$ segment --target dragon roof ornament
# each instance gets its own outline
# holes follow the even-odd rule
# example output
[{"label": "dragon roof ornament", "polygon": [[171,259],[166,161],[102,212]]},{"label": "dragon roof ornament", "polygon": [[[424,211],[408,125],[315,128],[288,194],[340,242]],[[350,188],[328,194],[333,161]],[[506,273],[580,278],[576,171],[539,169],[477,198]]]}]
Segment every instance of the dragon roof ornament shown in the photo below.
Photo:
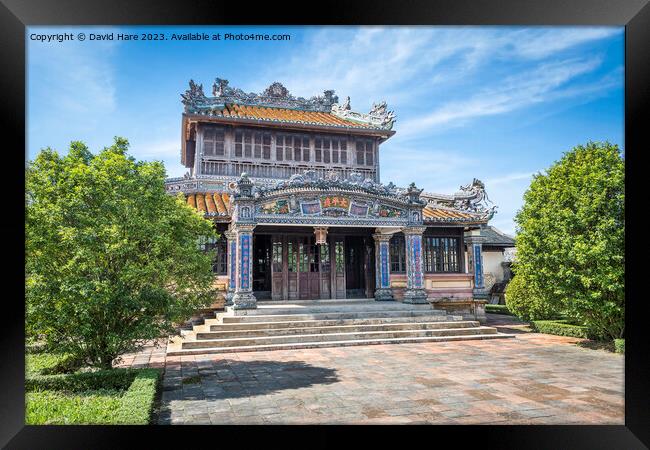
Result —
[{"label": "dragon roof ornament", "polygon": [[357,172],[352,172],[347,179],[342,179],[337,172],[332,171],[327,173],[324,177],[319,177],[315,170],[307,170],[302,173],[292,175],[288,180],[281,180],[269,187],[261,186],[256,186],[254,192],[255,198],[261,198],[286,189],[297,188],[309,188],[322,190],[337,189],[354,190],[376,195],[391,197],[396,200],[413,203],[424,204],[425,202],[419,199],[419,194],[413,195],[415,191],[411,191],[411,197],[406,193],[399,192],[396,186],[392,182],[386,185],[376,182],[369,178],[364,179],[362,174]]},{"label": "dragon roof ornament", "polygon": [[297,109],[320,112],[330,112],[332,105],[339,101],[333,90],[325,90],[322,96],[315,96],[308,99],[291,95],[286,87],[278,82],[274,82],[260,94],[245,92],[241,89],[231,87],[227,79],[216,78],[212,86],[212,97],[206,97],[203,92],[202,85],[198,85],[191,79],[189,89],[181,96],[186,112],[196,112],[207,109],[220,109],[226,104],[235,104],[255,106],[264,106]]},{"label": "dragon roof ornament", "polygon": [[241,89],[231,87],[226,79],[216,78],[212,86],[212,97],[207,97],[204,92],[202,84],[197,84],[191,79],[189,83],[189,88],[181,95],[186,113],[195,113],[223,109],[226,104],[233,104],[284,108],[318,112],[330,113],[340,118],[362,123],[375,127],[388,130],[392,129],[396,117],[394,111],[389,111],[386,102],[375,103],[369,113],[365,114],[353,111],[350,107],[350,98],[347,96],[345,103],[340,105],[334,90],[325,90],[322,96],[314,96],[308,99],[291,95],[287,88],[277,81],[273,83],[261,93],[246,93]]},{"label": "dragon roof ornament", "polygon": [[461,185],[460,190],[452,195],[443,195],[427,193],[422,194],[422,198],[426,200],[430,206],[436,207],[449,208],[475,214],[482,220],[490,220],[496,212],[497,208],[489,198],[485,189],[485,185],[481,180],[474,178],[472,182],[466,185]]},{"label": "dragon roof ornament", "polygon": [[351,110],[350,103],[350,97],[348,96],[344,104],[340,105],[337,103],[332,105],[330,112],[338,117],[364,123],[380,128],[391,130],[396,119],[396,115],[393,111],[389,111],[386,102],[374,103],[369,113],[367,114],[359,113]]}]

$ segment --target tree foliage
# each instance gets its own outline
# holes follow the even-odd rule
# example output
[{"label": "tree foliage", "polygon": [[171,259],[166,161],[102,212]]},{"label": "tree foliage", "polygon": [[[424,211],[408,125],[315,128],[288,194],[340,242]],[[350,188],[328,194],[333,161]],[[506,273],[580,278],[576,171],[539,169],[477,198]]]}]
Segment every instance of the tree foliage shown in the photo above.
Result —
[{"label": "tree foliage", "polygon": [[520,283],[531,287],[530,301],[542,299],[570,317],[588,326],[593,333],[608,338],[622,337],[624,333],[624,279],[625,265],[624,240],[624,160],[617,146],[607,143],[590,142],[585,146],[578,146],[568,152],[545,173],[536,175],[524,197],[524,205],[515,218],[518,230],[516,241],[517,254],[514,266],[515,280],[521,276]]},{"label": "tree foliage", "polygon": [[506,286],[505,299],[508,310],[518,317],[528,321],[553,318],[558,315],[557,310],[562,307],[557,302],[553,302],[554,298],[546,298],[543,291],[535,287],[533,282],[525,277],[525,274],[519,274],[512,279]]},{"label": "tree foliage", "polygon": [[26,181],[26,293],[27,309],[26,324],[28,337],[38,336],[60,352],[68,352],[96,367],[111,368],[113,360],[121,354],[138,349],[145,341],[173,331],[173,323],[185,318],[197,308],[209,304],[212,296],[211,256],[200,251],[197,245],[198,236],[214,236],[211,224],[177,197],[169,196],[164,189],[165,169],[161,162],[139,162],[127,155],[128,141],[116,137],[114,144],[94,156],[82,142],[73,142],[67,155],[63,157],[51,149],[44,149],[27,168]]}]

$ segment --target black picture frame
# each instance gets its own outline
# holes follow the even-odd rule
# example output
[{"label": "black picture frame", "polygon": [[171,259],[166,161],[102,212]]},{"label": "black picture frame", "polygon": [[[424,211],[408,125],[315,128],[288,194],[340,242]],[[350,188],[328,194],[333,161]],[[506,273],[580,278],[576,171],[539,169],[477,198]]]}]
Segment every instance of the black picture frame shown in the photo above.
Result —
[{"label": "black picture frame", "polygon": [[[244,3],[201,0],[92,1],[88,0],[0,0],[0,85],[3,132],[3,221],[3,306],[0,413],[0,446],[13,449],[169,447],[203,445],[249,447],[260,445],[332,447],[350,443],[350,434],[362,438],[364,448],[379,445],[422,446],[479,445],[483,448],[576,449],[647,448],[650,442],[648,381],[650,377],[646,333],[644,266],[644,198],[642,153],[649,148],[647,124],[642,122],[649,110],[650,82],[648,63],[650,52],[650,7],[647,0],[449,0],[430,2],[419,0],[395,2],[380,0],[350,2],[324,1],[308,5],[304,3]],[[628,264],[626,274],[627,295],[625,375],[625,426],[523,426],[319,427],[210,427],[24,426],[24,303],[24,244],[18,236],[24,236],[24,173],[19,167],[25,163],[26,62],[25,27],[36,25],[202,25],[264,24],[323,25],[330,24],[379,25],[625,25],[625,148],[627,179],[626,209],[628,213],[626,251],[641,257]],[[171,437],[181,437],[181,443],[175,444]]]}]

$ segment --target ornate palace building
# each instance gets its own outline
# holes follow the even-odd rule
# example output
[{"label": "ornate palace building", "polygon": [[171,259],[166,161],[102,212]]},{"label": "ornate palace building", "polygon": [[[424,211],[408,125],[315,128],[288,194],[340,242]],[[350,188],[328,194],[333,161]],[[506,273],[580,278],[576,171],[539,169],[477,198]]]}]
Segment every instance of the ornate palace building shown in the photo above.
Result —
[{"label": "ornate palace building", "polygon": [[168,179],[166,187],[170,194],[184,193],[187,203],[212,220],[221,237],[216,242],[204,241],[203,247],[217,249],[214,267],[217,283],[223,286],[225,300],[232,310],[254,309],[265,301],[361,298],[417,304],[432,303],[435,308],[483,317],[486,294],[483,277],[481,229],[494,215],[482,183],[477,179],[450,195],[426,192],[412,184],[406,188],[382,183],[379,153],[381,144],[394,135],[395,114],[383,103],[375,104],[368,114],[352,111],[349,98],[341,104],[332,90],[308,99],[292,96],[282,84],[275,82],[259,95],[231,87],[227,80],[217,78],[212,87],[212,96],[205,95],[202,85],[191,82],[183,97],[181,162],[189,169],[185,177]]}]

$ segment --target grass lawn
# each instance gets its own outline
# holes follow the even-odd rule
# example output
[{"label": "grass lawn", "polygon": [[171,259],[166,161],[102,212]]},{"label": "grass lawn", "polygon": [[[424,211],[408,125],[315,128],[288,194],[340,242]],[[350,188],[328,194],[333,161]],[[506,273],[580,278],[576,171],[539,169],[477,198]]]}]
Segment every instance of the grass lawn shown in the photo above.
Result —
[{"label": "grass lawn", "polygon": [[79,366],[67,355],[40,353],[27,355],[26,380],[26,424],[150,424],[156,394],[160,383],[161,371],[157,369],[117,369],[101,371],[80,371]]}]

